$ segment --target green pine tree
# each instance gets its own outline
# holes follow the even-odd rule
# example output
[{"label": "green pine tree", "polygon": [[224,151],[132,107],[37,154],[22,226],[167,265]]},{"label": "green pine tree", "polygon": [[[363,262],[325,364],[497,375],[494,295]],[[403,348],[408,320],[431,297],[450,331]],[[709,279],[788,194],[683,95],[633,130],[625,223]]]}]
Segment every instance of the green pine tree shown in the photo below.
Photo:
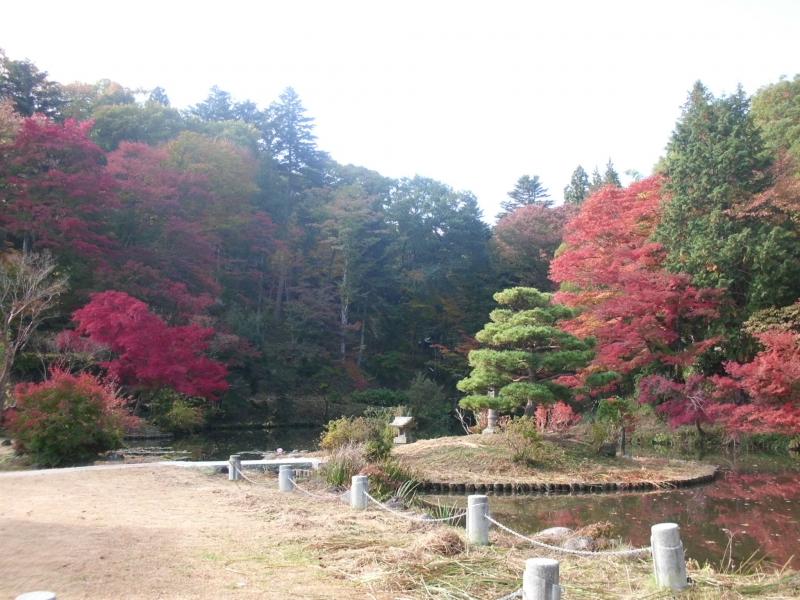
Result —
[{"label": "green pine tree", "polygon": [[520,207],[537,204],[545,206],[549,206],[553,203],[550,198],[548,189],[541,183],[539,176],[536,175],[532,176],[524,175],[517,180],[513,190],[508,193],[509,199],[501,203],[502,212],[497,216],[500,218],[505,215],[512,213]]},{"label": "green pine tree", "polygon": [[558,328],[558,321],[574,316],[572,309],[552,303],[552,294],[543,293],[533,288],[515,287],[494,294],[495,301],[502,306],[490,314],[490,321],[475,337],[486,347],[469,352],[469,361],[472,371],[468,377],[458,382],[457,388],[468,395],[460,400],[460,407],[474,411],[488,409],[509,412],[527,404],[550,404],[560,399],[570,399],[571,390],[552,381],[559,376],[573,373],[591,360],[593,352],[589,344]]}]

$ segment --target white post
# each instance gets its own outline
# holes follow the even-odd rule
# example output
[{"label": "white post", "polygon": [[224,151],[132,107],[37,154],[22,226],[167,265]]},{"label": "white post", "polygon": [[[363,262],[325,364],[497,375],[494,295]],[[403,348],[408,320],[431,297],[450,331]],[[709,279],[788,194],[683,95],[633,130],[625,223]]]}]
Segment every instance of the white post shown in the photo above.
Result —
[{"label": "white post", "polygon": [[368,477],[364,475],[357,475],[352,477],[352,480],[350,494],[350,504],[353,509],[363,510],[367,509],[368,499],[366,495],[369,489],[369,484]]},{"label": "white post", "polygon": [[668,588],[674,591],[682,590],[688,587],[688,580],[683,546],[680,537],[679,526],[674,523],[663,523],[651,526],[651,544],[655,576],[658,587],[663,588]]},{"label": "white post", "polygon": [[57,600],[55,592],[45,591],[33,591],[35,592],[30,592],[19,595],[14,600]]},{"label": "white post", "polygon": [[561,588],[559,584],[559,561],[547,558],[533,558],[526,560],[525,569],[523,577],[523,600],[560,600],[561,596]]},{"label": "white post", "polygon": [[469,495],[467,507],[466,524],[467,539],[469,544],[474,545],[488,545],[489,522],[486,518],[488,515],[488,496],[484,495]]},{"label": "white post", "polygon": [[293,468],[289,465],[279,465],[279,475],[278,479],[279,489],[280,492],[292,492],[294,487],[292,480],[294,479],[294,473]]},{"label": "white post", "polygon": [[228,477],[229,481],[235,481],[241,478],[240,472],[241,468],[241,455],[235,454],[229,457]]}]

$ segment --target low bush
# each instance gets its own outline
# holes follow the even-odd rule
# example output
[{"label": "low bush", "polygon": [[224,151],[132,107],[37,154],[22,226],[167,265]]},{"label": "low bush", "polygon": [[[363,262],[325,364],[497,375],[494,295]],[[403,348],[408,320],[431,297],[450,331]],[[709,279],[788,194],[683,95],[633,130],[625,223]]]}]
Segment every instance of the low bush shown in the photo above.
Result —
[{"label": "low bush", "polygon": [[17,404],[7,417],[7,427],[14,438],[16,448],[19,452],[29,454],[38,465],[53,467],[90,460],[102,452],[120,447],[126,426],[135,424],[136,419],[130,416],[124,408],[124,400],[117,395],[116,391],[86,373],[76,375],[60,370],[54,370],[49,379],[41,383],[19,384],[13,393]]},{"label": "low bush", "polygon": [[369,477],[370,487],[370,493],[375,497],[381,500],[398,495],[398,490],[404,487],[406,496],[418,486],[418,480],[408,469],[392,458],[386,458],[378,462],[367,465],[360,473]]},{"label": "low bush", "polygon": [[511,450],[511,459],[515,462],[533,465],[541,462],[544,457],[544,440],[539,432],[535,417],[519,417],[506,422],[504,434],[506,446]]},{"label": "low bush", "polygon": [[364,445],[366,457],[370,460],[379,460],[389,455],[393,444],[393,433],[389,423],[391,415],[390,411],[370,411],[362,417],[344,417],[330,421],[326,426],[320,441],[320,447],[325,450],[334,450],[347,445]]}]

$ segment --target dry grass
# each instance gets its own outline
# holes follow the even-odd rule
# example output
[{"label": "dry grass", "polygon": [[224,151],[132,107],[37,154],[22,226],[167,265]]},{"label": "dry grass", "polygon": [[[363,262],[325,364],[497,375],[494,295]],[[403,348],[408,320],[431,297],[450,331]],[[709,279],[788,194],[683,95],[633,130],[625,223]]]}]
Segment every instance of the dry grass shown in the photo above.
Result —
[{"label": "dry grass", "polygon": [[562,457],[556,464],[544,467],[534,468],[513,461],[501,435],[475,435],[428,439],[395,448],[394,454],[402,464],[418,473],[424,480],[446,483],[557,483],[633,483],[644,482],[655,483],[706,475],[715,471],[713,466],[701,463],[656,457],[631,458],[606,458],[595,455],[584,445],[573,442],[560,442],[564,452],[560,453]]}]

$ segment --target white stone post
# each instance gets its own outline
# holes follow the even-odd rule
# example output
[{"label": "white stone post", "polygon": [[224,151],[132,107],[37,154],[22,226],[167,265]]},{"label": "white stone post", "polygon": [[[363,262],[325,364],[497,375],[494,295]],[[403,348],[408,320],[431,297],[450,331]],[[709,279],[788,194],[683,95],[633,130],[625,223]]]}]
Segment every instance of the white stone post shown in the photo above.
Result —
[{"label": "white stone post", "polygon": [[470,545],[488,545],[489,522],[486,518],[488,515],[488,496],[484,495],[469,495],[468,499],[466,519],[466,524],[467,540]]},{"label": "white stone post", "polygon": [[560,600],[561,596],[561,588],[559,584],[559,561],[547,558],[533,558],[526,560],[525,569],[523,577],[523,600]]},{"label": "white stone post", "polygon": [[661,588],[668,588],[674,591],[682,590],[688,587],[688,580],[683,546],[680,537],[679,526],[674,523],[662,523],[651,526],[651,544],[656,584]]},{"label": "white stone post", "polygon": [[280,492],[292,492],[294,488],[294,485],[292,481],[294,478],[294,471],[291,465],[280,465],[279,468],[278,486]]},{"label": "white stone post", "polygon": [[241,455],[235,454],[229,457],[228,477],[229,481],[236,481],[241,479],[240,470],[241,472]]},{"label": "white stone post", "polygon": [[367,494],[369,490],[369,483],[368,476],[362,475],[357,475],[352,477],[352,480],[350,494],[350,506],[355,509],[364,510],[367,508],[368,501]]},{"label": "white stone post", "polygon": [[46,591],[36,591],[32,592],[28,592],[17,596],[14,600],[57,600],[56,594],[54,592]]}]

